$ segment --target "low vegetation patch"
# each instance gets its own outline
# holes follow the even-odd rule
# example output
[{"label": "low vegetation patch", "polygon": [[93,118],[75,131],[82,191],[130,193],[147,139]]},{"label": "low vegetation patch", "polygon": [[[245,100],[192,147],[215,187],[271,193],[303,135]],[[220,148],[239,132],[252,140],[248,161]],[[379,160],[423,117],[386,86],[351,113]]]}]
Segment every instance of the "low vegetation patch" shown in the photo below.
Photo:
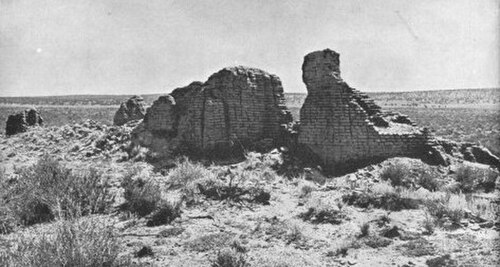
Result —
[{"label": "low vegetation patch", "polygon": [[246,255],[243,253],[239,252],[234,249],[224,249],[218,252],[216,257],[211,263],[211,267],[247,267],[251,265],[247,262]]},{"label": "low vegetation patch", "polygon": [[309,221],[316,224],[325,223],[336,224],[340,224],[347,219],[348,219],[344,212],[335,209],[324,205],[321,205],[317,207],[309,207],[307,211],[300,214],[299,217],[305,221]]},{"label": "low vegetation patch", "polygon": [[61,221],[55,222],[53,226],[41,232],[37,230],[30,233],[18,234],[15,240],[16,245],[11,247],[6,251],[0,253],[0,265],[3,266],[124,266],[117,261],[118,253],[118,244],[113,228],[105,224],[104,221],[94,218],[75,221]]},{"label": "low vegetation patch", "polygon": [[396,163],[398,164],[391,165],[383,169],[380,175],[381,179],[385,181],[390,181],[391,185],[394,186],[407,186],[410,184],[408,166],[405,166],[407,165],[400,163]]},{"label": "low vegetation patch", "polygon": [[157,226],[167,224],[169,224],[177,218],[181,216],[181,204],[180,202],[174,203],[166,202],[164,203],[159,205],[159,208],[155,210],[152,214],[151,218],[147,221],[147,226]]},{"label": "low vegetation patch", "polygon": [[404,255],[414,257],[418,257],[430,255],[434,255],[436,250],[435,246],[430,243],[430,242],[423,238],[419,238],[419,239],[409,241],[406,243],[398,247],[399,251],[400,249]]},{"label": "low vegetation patch", "polygon": [[230,245],[234,237],[234,235],[227,233],[213,233],[207,235],[201,236],[185,242],[185,246],[192,251],[203,252],[220,249]]},{"label": "low vegetation patch", "polygon": [[469,193],[473,192],[477,190],[482,190],[486,192],[490,192],[495,189],[496,181],[498,177],[498,172],[491,169],[484,169],[473,167],[474,166],[463,165],[456,170],[455,179],[458,183],[458,187],[461,192],[465,193]]},{"label": "low vegetation patch", "polygon": [[365,191],[367,192],[358,192],[354,191],[345,195],[342,197],[343,201],[350,205],[354,205],[363,208],[380,208],[393,211],[399,211],[405,209],[418,209],[420,202],[422,202],[417,199],[409,198],[401,196],[398,192],[386,192],[381,194],[373,192]]},{"label": "low vegetation patch", "polygon": [[161,192],[159,186],[152,182],[139,177],[134,179],[135,173],[131,172],[132,173],[127,174],[122,181],[121,185],[124,189],[124,193],[125,203],[120,207],[124,210],[129,211],[142,217],[147,215],[156,210],[162,200],[161,196]]},{"label": "low vegetation patch", "polygon": [[83,173],[76,173],[72,171],[55,159],[48,156],[44,156],[32,167],[21,169],[20,176],[6,191],[3,197],[9,212],[12,212],[14,218],[24,225],[31,225],[36,223],[49,221],[58,218],[73,218],[90,214],[104,213],[108,212],[114,199],[109,190],[108,180],[102,178],[96,170],[92,169]]}]

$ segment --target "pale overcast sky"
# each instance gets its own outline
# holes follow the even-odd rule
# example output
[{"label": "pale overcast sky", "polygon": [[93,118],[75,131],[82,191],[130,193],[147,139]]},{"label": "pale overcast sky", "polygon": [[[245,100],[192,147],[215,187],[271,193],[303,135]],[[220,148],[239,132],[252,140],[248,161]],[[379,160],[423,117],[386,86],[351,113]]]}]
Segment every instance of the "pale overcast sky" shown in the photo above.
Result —
[{"label": "pale overcast sky", "polygon": [[209,75],[226,66],[239,65],[256,67],[277,75],[281,78],[286,92],[307,92],[301,80],[301,65],[305,54],[315,50],[330,48],[340,53],[342,77],[353,87],[368,91],[394,91],[448,88],[500,87],[499,75],[500,23],[499,18],[500,0],[312,0],[308,1],[230,0],[167,1],[162,0],[0,0],[0,96],[83,94],[129,94],[168,93],[174,88],[184,86],[195,80],[206,81]]}]

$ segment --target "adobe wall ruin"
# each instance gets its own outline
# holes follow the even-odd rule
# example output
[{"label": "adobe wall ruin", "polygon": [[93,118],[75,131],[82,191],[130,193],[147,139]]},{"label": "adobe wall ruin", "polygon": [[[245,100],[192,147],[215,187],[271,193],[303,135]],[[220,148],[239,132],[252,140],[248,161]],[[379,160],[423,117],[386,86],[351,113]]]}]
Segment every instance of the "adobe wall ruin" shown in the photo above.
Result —
[{"label": "adobe wall ruin", "polygon": [[126,102],[122,102],[119,109],[116,112],[113,119],[113,124],[118,126],[123,125],[130,121],[143,119],[146,112],[144,101],[142,97],[136,95],[129,98]]},{"label": "adobe wall ruin", "polygon": [[350,168],[362,163],[397,156],[421,156],[429,139],[426,133],[418,128],[405,116],[394,113],[382,113],[380,108],[366,95],[352,88],[340,78],[339,54],[331,50],[327,50],[313,52],[305,56],[302,68],[303,74],[303,81],[306,85],[308,93],[307,97],[300,111],[301,121],[298,142],[321,160],[323,166],[329,171],[335,172]]},{"label": "adobe wall ruin", "polygon": [[233,67],[223,69],[209,77],[205,83],[194,82],[186,87],[175,89],[170,95],[159,97],[147,111],[142,124],[133,132],[133,139],[135,143],[152,148],[164,154],[169,154],[184,150],[190,150],[200,154],[205,151],[240,148],[262,142],[272,145],[281,138],[283,128],[292,121],[291,113],[286,109],[281,81],[278,77],[258,69],[243,67]]}]

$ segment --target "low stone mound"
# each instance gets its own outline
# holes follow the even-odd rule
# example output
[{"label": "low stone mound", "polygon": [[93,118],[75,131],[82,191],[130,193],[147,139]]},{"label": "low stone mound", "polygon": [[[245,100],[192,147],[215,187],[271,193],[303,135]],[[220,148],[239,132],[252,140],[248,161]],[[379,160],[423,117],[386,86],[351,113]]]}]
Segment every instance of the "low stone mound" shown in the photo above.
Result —
[{"label": "low stone mound", "polygon": [[227,156],[236,151],[242,151],[247,148],[270,147],[282,142],[285,137],[284,131],[292,121],[292,117],[285,105],[283,90],[280,79],[276,76],[258,69],[239,66],[235,67],[225,68],[210,76],[206,83],[194,82],[186,87],[175,89],[171,94],[159,97],[147,111],[143,123],[135,129],[132,136],[134,144],[151,148],[165,157],[174,153],[205,155],[210,157]]},{"label": "low stone mound", "polygon": [[138,96],[134,96],[130,98],[125,102],[121,103],[120,108],[116,112],[113,121],[114,125],[120,126],[130,121],[143,119],[146,113],[144,101],[142,97]]},{"label": "low stone mound", "polygon": [[8,136],[27,131],[29,127],[43,125],[43,119],[38,111],[34,108],[28,109],[13,115],[9,116],[6,123],[6,135]]}]

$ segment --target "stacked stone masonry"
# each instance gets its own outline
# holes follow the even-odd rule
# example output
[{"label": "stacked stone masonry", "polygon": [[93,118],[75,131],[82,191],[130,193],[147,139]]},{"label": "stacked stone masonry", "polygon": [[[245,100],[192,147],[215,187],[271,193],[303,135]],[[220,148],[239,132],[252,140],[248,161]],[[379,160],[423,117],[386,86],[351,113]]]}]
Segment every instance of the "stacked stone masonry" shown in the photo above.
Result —
[{"label": "stacked stone masonry", "polygon": [[133,96],[125,102],[121,103],[120,108],[116,112],[114,116],[113,123],[119,126],[125,124],[130,121],[143,119],[145,114],[145,107],[143,98],[139,96]]},{"label": "stacked stone masonry", "polygon": [[275,140],[279,139],[282,128],[292,121],[291,113],[286,109],[282,85],[278,77],[257,69],[242,67],[231,67],[222,70],[212,75],[205,83],[195,82],[183,88],[175,89],[170,95],[159,97],[147,111],[143,124],[136,130],[135,139],[139,144],[148,146],[160,151],[173,151],[181,147],[186,147],[203,150],[225,147],[245,146],[250,143],[265,139]]},{"label": "stacked stone masonry", "polygon": [[300,112],[301,124],[298,138],[298,142],[307,148],[321,159],[323,166],[330,171],[335,171],[360,162],[397,156],[420,156],[428,140],[427,134],[414,126],[414,124],[405,117],[398,114],[383,114],[377,105],[365,95],[347,85],[340,77],[339,60],[339,54],[331,50],[327,50],[314,52],[306,55],[302,67],[303,79],[308,91],[308,95]]}]

